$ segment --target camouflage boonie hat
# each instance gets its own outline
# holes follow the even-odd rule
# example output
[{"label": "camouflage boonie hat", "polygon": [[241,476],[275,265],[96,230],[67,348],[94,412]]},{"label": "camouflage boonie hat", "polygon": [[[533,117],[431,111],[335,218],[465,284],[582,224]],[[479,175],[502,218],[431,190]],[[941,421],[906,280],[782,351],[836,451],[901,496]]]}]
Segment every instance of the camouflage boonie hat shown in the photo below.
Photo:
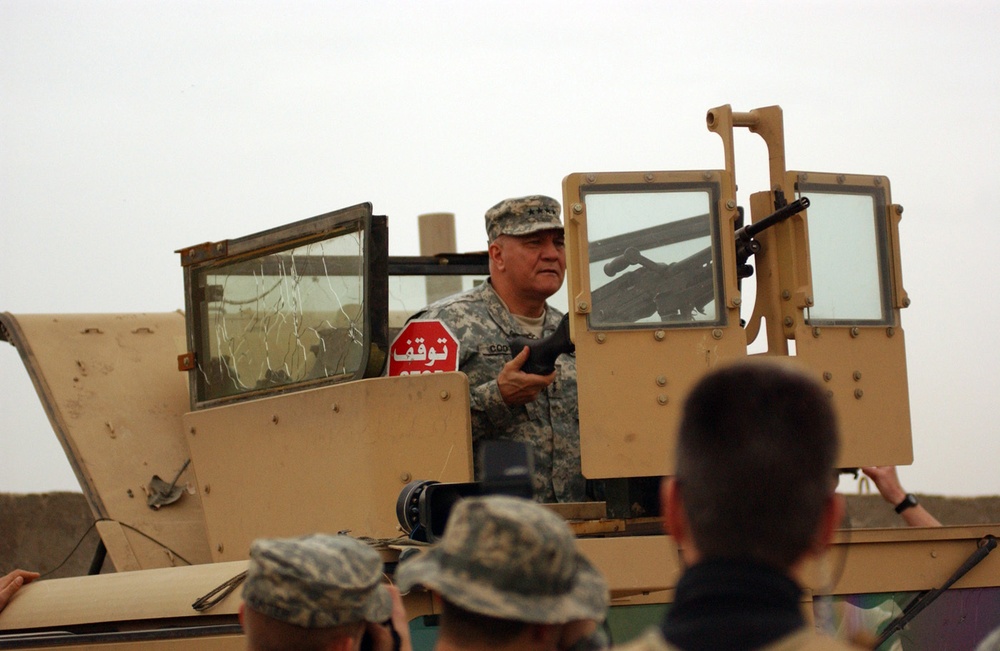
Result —
[{"label": "camouflage boonie hat", "polygon": [[314,534],[297,538],[256,540],[252,543],[243,597],[247,605],[255,611],[280,621],[305,628],[327,628],[360,621],[380,623],[389,619],[392,608],[391,596],[381,583],[383,566],[381,556],[366,544],[345,535]]},{"label": "camouflage boonie hat", "polygon": [[397,585],[404,591],[421,584],[462,609],[492,617],[530,623],[560,624],[582,619],[604,620],[609,604],[608,586],[603,577],[577,550],[574,537],[566,523],[552,511],[530,500],[504,496],[461,499],[454,507],[441,542],[426,552],[401,563],[397,570]]},{"label": "camouflage boonie hat", "polygon": [[488,240],[491,244],[500,234],[519,236],[544,230],[563,229],[563,225],[560,219],[561,209],[559,202],[549,197],[541,195],[531,195],[524,197],[505,199],[489,209],[485,214],[485,220]]}]

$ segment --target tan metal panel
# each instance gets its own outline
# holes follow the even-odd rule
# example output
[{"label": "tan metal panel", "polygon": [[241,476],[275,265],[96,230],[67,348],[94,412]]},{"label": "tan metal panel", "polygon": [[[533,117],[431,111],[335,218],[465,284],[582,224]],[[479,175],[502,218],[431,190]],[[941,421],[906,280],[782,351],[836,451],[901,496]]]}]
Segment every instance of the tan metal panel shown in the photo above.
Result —
[{"label": "tan metal panel", "polygon": [[[221,651],[243,651],[246,647],[246,639],[241,633],[232,635],[219,635],[200,638],[185,638],[166,640],[145,640],[141,642],[130,642],[78,645],[73,645],[73,648],[83,651],[129,651],[136,649],[158,651],[200,651],[204,650]],[[51,649],[51,645],[41,645],[37,648]],[[33,647],[18,647],[24,649],[29,649]]]},{"label": "tan metal panel", "polygon": [[214,561],[246,559],[251,541],[260,536],[289,536],[317,532],[353,531],[354,535],[384,538],[400,536],[394,508],[400,491],[411,480],[422,479],[457,482],[471,481],[473,472],[469,396],[467,377],[460,373],[368,379],[189,413],[183,416],[204,505]]},{"label": "tan metal panel", "polygon": [[674,588],[682,571],[677,545],[672,537],[661,535],[648,536],[578,539],[577,543],[581,551],[607,579],[612,596],[617,599],[632,595],[641,595]]},{"label": "tan metal panel", "polygon": [[[116,543],[126,538],[106,541],[110,558],[118,569],[134,567],[136,560],[142,568],[171,566],[166,547],[196,564],[210,561],[199,495],[185,493],[178,502],[155,511],[146,506],[146,491],[154,474],[170,483],[189,456],[181,428],[181,417],[188,408],[187,377],[177,370],[177,356],[185,350],[184,318],[179,312],[148,314],[1,315],[12,344],[18,348],[56,434],[62,444],[95,516],[122,522],[155,538],[163,545],[154,544],[129,528],[126,537],[132,544],[128,550]],[[179,485],[195,484],[193,466],[179,477]]]},{"label": "tan metal panel", "polygon": [[[800,576],[803,584],[818,594],[854,594],[916,591],[941,587],[977,548],[977,542],[987,534],[1000,537],[1000,523],[976,526],[955,526],[923,528],[860,530],[839,531],[833,544],[822,559],[807,564]],[[1000,586],[1000,552],[995,550],[954,585],[955,589]]]},{"label": "tan metal panel", "polygon": [[203,615],[193,609],[192,602],[246,569],[246,561],[146,570],[37,581],[22,588],[11,601],[0,618],[0,631],[63,626],[117,621],[204,617],[208,615],[234,615],[241,602],[240,589],[236,590]]},{"label": "tan metal panel", "polygon": [[743,358],[746,353],[745,339],[740,327],[602,332],[600,341],[595,333],[584,331],[582,325],[576,340],[582,465],[584,475],[591,478],[645,476],[660,476],[672,474],[675,464],[676,431],[684,397],[698,379],[721,362]]},{"label": "tan metal panel", "polygon": [[913,456],[904,336],[901,327],[828,327],[813,328],[803,325],[795,329],[796,357],[815,372],[816,376],[831,392],[838,416],[842,440],[842,446],[838,466],[844,468],[880,465],[905,465],[913,462]]},{"label": "tan metal panel", "polygon": [[684,396],[699,378],[721,362],[746,356],[746,335],[740,326],[739,301],[735,282],[723,281],[718,294],[717,308],[725,324],[682,327],[660,327],[655,323],[642,323],[623,329],[591,328],[588,317],[593,304],[588,270],[591,265],[585,193],[603,187],[642,192],[650,188],[698,184],[716,187],[718,205],[714,207],[721,223],[711,225],[720,245],[719,255],[723,279],[736,278],[733,228],[736,214],[731,177],[718,171],[659,171],[651,172],[609,172],[568,175],[563,182],[567,253],[567,281],[570,295],[571,333],[576,347],[583,474],[590,478],[660,476],[674,472],[675,433]]}]

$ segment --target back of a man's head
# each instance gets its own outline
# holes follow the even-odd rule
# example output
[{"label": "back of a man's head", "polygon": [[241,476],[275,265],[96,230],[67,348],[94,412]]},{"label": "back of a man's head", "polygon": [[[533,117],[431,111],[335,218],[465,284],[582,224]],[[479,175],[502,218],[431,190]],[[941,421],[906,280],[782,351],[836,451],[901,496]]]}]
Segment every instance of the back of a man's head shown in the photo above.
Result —
[{"label": "back of a man's head", "polygon": [[814,546],[817,529],[835,485],[834,468],[839,446],[835,412],[824,388],[798,371],[771,363],[740,363],[710,373],[697,384],[686,400],[678,441],[676,477],[691,535],[702,558],[752,559],[784,570],[789,568]]}]

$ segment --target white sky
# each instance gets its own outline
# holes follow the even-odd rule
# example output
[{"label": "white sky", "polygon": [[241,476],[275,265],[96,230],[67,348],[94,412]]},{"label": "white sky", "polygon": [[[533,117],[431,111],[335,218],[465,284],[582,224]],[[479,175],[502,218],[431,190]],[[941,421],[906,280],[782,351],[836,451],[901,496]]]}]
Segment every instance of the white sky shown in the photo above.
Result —
[{"label": "white sky", "polygon": [[[705,110],[728,102],[739,112],[778,103],[784,110],[788,166],[793,169],[887,175],[895,201],[906,207],[901,229],[905,286],[914,304],[904,312],[916,463],[899,471],[909,491],[955,495],[1000,494],[1000,440],[991,407],[1000,387],[998,350],[991,340],[1000,307],[985,290],[996,282],[1000,221],[990,208],[1000,170],[1000,137],[995,116],[1000,92],[1000,4],[993,2],[753,2],[253,2],[0,0],[0,312],[164,312],[183,308],[182,274],[176,249],[201,242],[237,237],[367,200],[389,217],[391,253],[417,255],[416,214],[455,211],[460,250],[484,249],[482,213],[500,198],[536,192],[561,197],[561,179],[571,171],[717,169],[724,166],[721,140],[704,127]],[[79,490],[14,348],[0,344],[0,491]],[[767,186],[765,145],[749,133],[736,139],[740,204]]]}]

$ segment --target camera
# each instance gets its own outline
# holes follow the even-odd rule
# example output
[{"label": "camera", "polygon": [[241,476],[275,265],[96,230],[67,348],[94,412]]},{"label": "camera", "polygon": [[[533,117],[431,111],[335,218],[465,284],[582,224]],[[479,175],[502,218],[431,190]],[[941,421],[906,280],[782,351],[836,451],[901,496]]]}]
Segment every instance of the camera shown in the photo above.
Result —
[{"label": "camera", "polygon": [[459,500],[468,497],[500,494],[528,498],[534,498],[533,479],[533,452],[527,444],[513,441],[486,441],[481,446],[480,465],[483,472],[483,480],[479,482],[455,483],[443,483],[432,480],[413,480],[400,491],[396,506],[397,520],[405,533],[412,539],[424,542],[434,542],[442,536],[452,509]]}]

